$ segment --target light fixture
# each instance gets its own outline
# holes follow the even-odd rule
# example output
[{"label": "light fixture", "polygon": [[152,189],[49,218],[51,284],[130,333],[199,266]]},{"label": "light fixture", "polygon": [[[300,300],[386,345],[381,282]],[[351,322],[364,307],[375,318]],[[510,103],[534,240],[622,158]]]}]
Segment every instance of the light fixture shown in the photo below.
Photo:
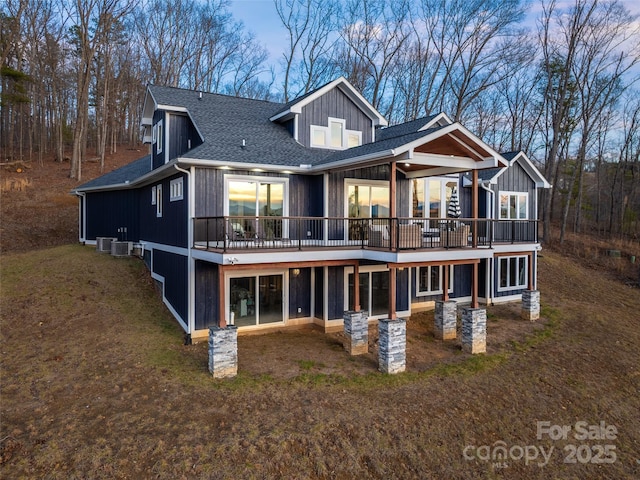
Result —
[{"label": "light fixture", "polygon": [[300,272],[300,269],[299,268],[296,268],[292,269],[292,275],[295,277],[299,276]]},{"label": "light fixture", "polygon": [[409,163],[405,163],[404,165],[405,167],[409,167],[412,165]]}]

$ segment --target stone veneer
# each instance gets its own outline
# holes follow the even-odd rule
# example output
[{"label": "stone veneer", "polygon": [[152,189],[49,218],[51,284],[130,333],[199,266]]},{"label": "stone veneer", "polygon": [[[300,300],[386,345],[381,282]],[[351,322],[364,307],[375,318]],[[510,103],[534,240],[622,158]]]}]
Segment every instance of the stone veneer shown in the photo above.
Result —
[{"label": "stone veneer", "polygon": [[435,312],[434,316],[435,322],[435,327],[434,332],[437,339],[444,340],[448,340],[455,339],[457,335],[456,329],[457,327],[457,303],[454,301],[441,301],[439,300],[435,302]]},{"label": "stone veneer", "polygon": [[473,354],[486,353],[486,322],[487,318],[485,309],[479,308],[464,308],[462,316],[462,351]]},{"label": "stone veneer", "polygon": [[526,320],[534,321],[539,319],[540,315],[540,291],[536,290],[525,290],[522,294],[522,305],[521,316]]},{"label": "stone veneer", "polygon": [[237,348],[237,326],[228,326],[224,328],[214,327],[209,327],[209,370],[212,374],[214,378],[220,378],[233,377],[237,375],[237,365],[238,361]]},{"label": "stone veneer", "polygon": [[343,316],[344,322],[344,332],[345,336],[344,345],[345,350],[351,355],[357,355],[366,354],[368,351],[368,311],[346,311]]},{"label": "stone veneer", "polygon": [[404,372],[406,368],[406,319],[381,319],[379,322],[379,370],[384,373],[393,374]]}]

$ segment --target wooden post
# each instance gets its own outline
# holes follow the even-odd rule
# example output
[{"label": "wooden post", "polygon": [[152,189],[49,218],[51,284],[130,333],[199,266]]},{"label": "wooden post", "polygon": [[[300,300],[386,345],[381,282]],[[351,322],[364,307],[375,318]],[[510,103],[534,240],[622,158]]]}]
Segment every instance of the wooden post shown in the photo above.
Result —
[{"label": "wooden post", "polygon": [[530,290],[534,290],[534,286],[533,265],[533,253],[529,253],[528,258],[528,289]]},{"label": "wooden post", "polygon": [[389,210],[390,222],[389,226],[390,244],[391,250],[395,251],[398,245],[397,241],[398,225],[396,218],[396,177],[397,165],[395,162],[391,162],[390,167],[390,178],[389,201]]},{"label": "wooden post", "polygon": [[361,307],[360,303],[359,284],[359,262],[354,263],[354,305],[353,307],[356,312],[360,311]]},{"label": "wooden post", "polygon": [[443,270],[443,276],[442,280],[443,286],[443,301],[448,301],[449,299],[448,293],[449,273],[449,265],[444,265],[442,266]]},{"label": "wooden post", "polygon": [[471,308],[479,308],[478,293],[478,262],[472,264],[472,270],[473,271],[472,278],[472,295]]},{"label": "wooden post", "polygon": [[225,285],[224,268],[221,264],[218,267],[218,290],[219,294],[218,301],[218,319],[219,317],[218,326],[221,328],[226,328],[227,325],[226,320],[225,302],[226,300]]},{"label": "wooden post", "polygon": [[390,267],[389,270],[389,319],[393,320],[396,319],[396,267]]},{"label": "wooden post", "polygon": [[[472,217],[474,221],[473,226],[472,244],[473,248],[477,248],[478,244],[478,205],[479,201],[478,197],[479,193],[478,188],[478,172],[475,168],[472,172]],[[476,295],[477,293],[477,287],[476,289]],[[475,268],[477,269],[477,264]]]}]

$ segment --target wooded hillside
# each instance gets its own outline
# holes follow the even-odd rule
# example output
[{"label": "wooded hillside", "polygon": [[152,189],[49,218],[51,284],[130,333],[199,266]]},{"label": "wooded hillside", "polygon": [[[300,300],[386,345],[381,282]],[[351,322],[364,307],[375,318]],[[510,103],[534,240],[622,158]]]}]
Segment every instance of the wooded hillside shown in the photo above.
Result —
[{"label": "wooded hillside", "polygon": [[69,177],[81,181],[83,161],[97,157],[103,169],[105,155],[117,153],[121,145],[134,146],[140,141],[140,115],[146,85],[150,83],[287,102],[343,74],[392,123],[445,111],[499,151],[525,150],[554,186],[541,203],[547,242],[552,221],[559,222],[562,241],[567,230],[599,232],[604,235],[640,238],[640,96],[637,88],[640,75],[640,24],[621,1],[574,0],[569,6],[546,0],[535,4],[518,0],[434,0],[389,2],[382,0],[273,0],[282,25],[273,25],[284,37],[281,57],[269,57],[265,45],[234,18],[225,0],[6,0],[0,8],[0,36],[1,74],[0,157],[4,161],[69,160]]}]

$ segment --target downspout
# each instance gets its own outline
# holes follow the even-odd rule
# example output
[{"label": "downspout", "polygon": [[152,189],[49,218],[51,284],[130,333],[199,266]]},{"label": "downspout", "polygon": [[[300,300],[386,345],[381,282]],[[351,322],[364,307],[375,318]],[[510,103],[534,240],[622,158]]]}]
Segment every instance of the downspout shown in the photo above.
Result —
[{"label": "downspout", "polygon": [[[487,306],[493,304],[493,291],[494,271],[493,258],[489,258],[487,264],[487,278],[486,293],[485,297]],[[495,192],[489,188],[485,182],[480,182],[479,184],[482,189],[489,193],[489,206],[487,218],[494,219],[495,206],[494,195],[495,197]],[[493,238],[493,222],[489,223],[491,230],[491,238]]]},{"label": "downspout", "polygon": [[78,221],[79,233],[79,243],[86,244],[86,192],[76,192],[76,194],[80,199],[79,217]]},{"label": "downspout", "polygon": [[192,200],[194,196],[192,181],[191,171],[180,168],[177,164],[173,164],[176,170],[186,175],[188,183],[188,193],[187,197],[188,207],[188,245],[187,249],[188,253],[188,316],[187,320],[188,330],[185,336],[185,344],[191,344],[191,335],[195,328],[195,268],[193,262],[192,252],[193,248],[193,235],[194,227],[193,222],[194,206]]}]

